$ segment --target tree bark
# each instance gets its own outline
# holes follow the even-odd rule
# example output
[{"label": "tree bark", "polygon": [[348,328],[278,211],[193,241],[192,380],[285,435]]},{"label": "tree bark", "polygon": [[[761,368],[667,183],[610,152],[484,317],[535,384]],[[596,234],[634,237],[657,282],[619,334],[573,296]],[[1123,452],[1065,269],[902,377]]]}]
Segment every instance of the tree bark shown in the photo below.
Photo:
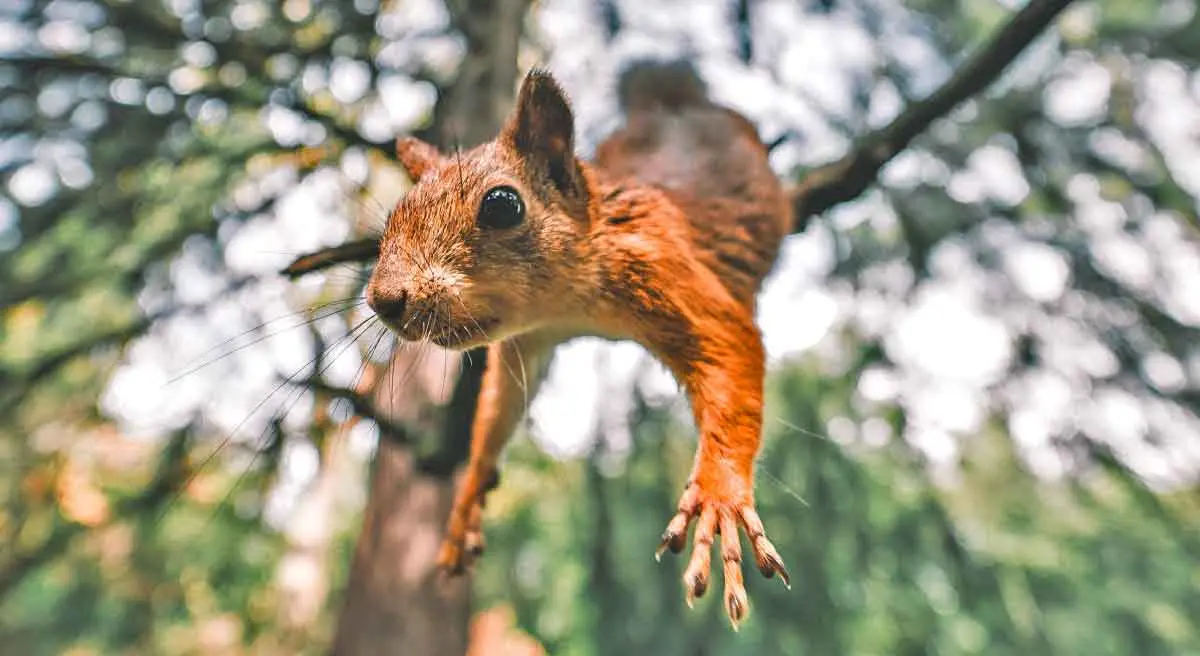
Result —
[{"label": "tree bark", "polygon": [[434,564],[443,528],[453,499],[450,481],[417,473],[409,450],[381,438],[375,460],[368,503],[351,570],[348,589],[335,640],[334,653],[340,656],[400,654],[456,655],[466,653],[470,608],[469,581],[466,576],[443,580],[437,573]]},{"label": "tree bark", "polygon": [[[469,575],[448,579],[437,572],[435,558],[453,498],[453,472],[468,454],[470,419],[482,366],[465,367],[450,402],[432,467],[417,458],[402,441],[381,436],[373,467],[369,494],[333,648],[337,656],[400,654],[451,656],[467,653],[471,608]],[[456,81],[441,93],[431,128],[422,135],[445,149],[470,146],[491,138],[499,130],[509,110],[517,80],[517,56],[528,0],[449,0],[452,25],[465,36],[467,49]],[[381,376],[375,392],[406,397],[409,390],[392,389],[388,376]],[[397,358],[413,358],[413,349],[405,349]]]}]

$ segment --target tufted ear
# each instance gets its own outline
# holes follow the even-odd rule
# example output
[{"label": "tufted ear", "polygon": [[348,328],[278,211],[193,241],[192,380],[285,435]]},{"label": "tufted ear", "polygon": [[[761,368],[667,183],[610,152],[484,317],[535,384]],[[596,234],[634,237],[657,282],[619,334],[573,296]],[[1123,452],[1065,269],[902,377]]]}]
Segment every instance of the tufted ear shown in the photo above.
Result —
[{"label": "tufted ear", "polygon": [[415,137],[408,136],[399,138],[396,143],[396,155],[409,177],[414,182],[422,177],[424,173],[436,165],[441,159],[441,155],[436,147]]},{"label": "tufted ear", "polygon": [[568,100],[558,84],[548,72],[534,68],[525,76],[519,92],[515,108],[501,136],[525,161],[530,174],[536,179],[546,180],[569,202],[587,199],[582,176],[574,151],[574,119]]}]

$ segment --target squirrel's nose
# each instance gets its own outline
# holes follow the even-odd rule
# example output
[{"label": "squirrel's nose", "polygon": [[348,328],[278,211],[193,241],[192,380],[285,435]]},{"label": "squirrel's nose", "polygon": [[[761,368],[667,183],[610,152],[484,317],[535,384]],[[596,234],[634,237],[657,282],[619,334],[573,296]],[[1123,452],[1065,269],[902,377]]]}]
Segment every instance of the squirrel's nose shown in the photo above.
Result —
[{"label": "squirrel's nose", "polygon": [[377,315],[386,320],[397,321],[403,317],[407,303],[407,291],[381,293],[375,286],[368,289],[367,300],[368,304]]}]

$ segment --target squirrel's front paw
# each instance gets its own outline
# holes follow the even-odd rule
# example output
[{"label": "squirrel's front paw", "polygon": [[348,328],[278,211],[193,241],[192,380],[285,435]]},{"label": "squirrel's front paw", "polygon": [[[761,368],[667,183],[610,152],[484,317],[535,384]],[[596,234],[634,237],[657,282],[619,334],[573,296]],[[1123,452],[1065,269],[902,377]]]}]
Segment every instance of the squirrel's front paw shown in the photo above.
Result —
[{"label": "squirrel's front paw", "polygon": [[462,513],[455,513],[448,523],[446,535],[441,544],[437,559],[437,565],[445,574],[455,575],[463,573],[484,552],[485,542],[481,527],[482,505],[476,501],[469,509]]},{"label": "squirrel's front paw", "polygon": [[468,480],[480,480],[483,484],[477,488],[465,482],[460,490],[446,527],[446,535],[440,547],[437,559],[437,566],[445,573],[451,575],[461,574],[484,552],[485,544],[482,528],[482,514],[487,494],[499,485],[499,471],[494,468],[481,476],[478,468],[470,471],[479,478],[471,479],[472,474],[468,474]]},{"label": "squirrel's front paw", "polygon": [[689,606],[708,589],[710,571],[711,549],[716,535],[720,534],[725,586],[724,602],[727,614],[735,631],[748,612],[748,603],[741,566],[742,559],[739,526],[747,532],[759,570],[769,579],[777,573],[790,589],[790,578],[782,559],[766,535],[763,524],[755,509],[752,497],[747,488],[739,493],[712,493],[697,483],[691,482],[680,499],[677,513],[668,524],[656,553],[656,559],[667,549],[679,554],[686,542],[687,530],[693,518],[697,518],[692,555],[683,576],[686,598]]}]

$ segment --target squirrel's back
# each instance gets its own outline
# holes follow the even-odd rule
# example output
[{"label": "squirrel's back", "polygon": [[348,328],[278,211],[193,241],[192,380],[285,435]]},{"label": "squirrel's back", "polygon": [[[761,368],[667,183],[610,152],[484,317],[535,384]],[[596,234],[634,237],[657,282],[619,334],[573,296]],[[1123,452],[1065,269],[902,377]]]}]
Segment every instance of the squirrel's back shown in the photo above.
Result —
[{"label": "squirrel's back", "polygon": [[596,165],[610,175],[631,179],[662,189],[687,217],[700,258],[718,273],[739,297],[753,296],[773,265],[778,250],[791,225],[791,212],[783,187],[769,165],[767,149],[753,124],[738,112],[713,102],[704,82],[689,61],[637,61],[623,70],[617,85],[618,99],[626,123],[597,148]]},{"label": "squirrel's back", "polygon": [[632,63],[622,71],[617,84],[618,101],[623,113],[628,114],[657,108],[676,111],[689,106],[705,106],[710,104],[706,86],[689,61],[675,61],[662,63],[643,60]]}]

